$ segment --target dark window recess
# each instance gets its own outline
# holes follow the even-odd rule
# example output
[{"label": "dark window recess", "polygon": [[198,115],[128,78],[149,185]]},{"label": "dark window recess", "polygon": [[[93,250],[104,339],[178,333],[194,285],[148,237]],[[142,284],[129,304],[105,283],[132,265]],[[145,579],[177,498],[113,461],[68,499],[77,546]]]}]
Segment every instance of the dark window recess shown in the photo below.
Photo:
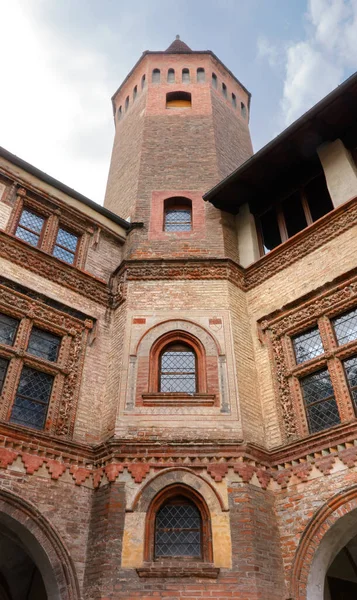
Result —
[{"label": "dark window recess", "polygon": [[134,102],[137,96],[137,86],[135,86],[133,90],[133,100]]},{"label": "dark window recess", "polygon": [[327,368],[306,377],[301,380],[301,386],[304,399],[308,424],[310,433],[315,433],[339,424],[340,418],[329,374]]},{"label": "dark window recess", "polygon": [[204,83],[205,81],[205,72],[204,68],[198,68],[197,71],[197,82],[200,83]]},{"label": "dark window recess", "polygon": [[332,320],[332,324],[334,328],[337,340],[339,345],[345,344],[349,342],[357,339],[357,309],[356,309],[338,317]]},{"label": "dark window recess", "polygon": [[247,114],[247,110],[245,105],[242,101],[241,103],[241,114],[244,119],[246,118]]},{"label": "dark window recess", "polygon": [[315,328],[308,331],[293,338],[293,344],[296,358],[296,362],[299,364],[308,360],[310,360],[324,353],[322,342],[318,328]]},{"label": "dark window recess", "polygon": [[58,258],[70,264],[74,263],[75,256],[78,242],[78,236],[67,231],[59,227],[55,244],[53,251],[53,255]]},{"label": "dark window recess", "polygon": [[160,392],[171,392],[193,394],[196,392],[196,357],[194,352],[189,348],[181,344],[174,344],[162,353],[160,363]]},{"label": "dark window recess", "polygon": [[174,83],[175,81],[175,73],[174,69],[170,69],[168,70],[167,81],[169,83]]},{"label": "dark window recess", "polygon": [[8,365],[8,361],[2,358],[0,358],[0,392],[1,394],[2,390],[6,375]]},{"label": "dark window recess", "polygon": [[38,246],[40,239],[41,234],[45,219],[42,217],[26,209],[25,208],[22,212],[15,234],[19,238],[25,241],[33,246]]},{"label": "dark window recess", "polygon": [[152,73],[152,83],[160,83],[160,70],[158,69],[154,69]]},{"label": "dark window recess", "polygon": [[28,345],[27,352],[31,354],[40,358],[48,360],[53,362],[57,361],[59,348],[61,340],[59,337],[48,332],[42,330],[34,326],[31,331],[30,337]]},{"label": "dark window recess", "polygon": [[189,504],[185,498],[174,503],[167,504],[160,508],[156,516],[155,529],[155,558],[192,557],[201,557],[201,517],[199,511],[196,506]]},{"label": "dark window recess", "polygon": [[285,225],[287,230],[288,237],[291,237],[303,229],[307,227],[307,222],[303,207],[301,201],[299,193],[295,193],[287,198],[282,202],[282,209],[285,221]]},{"label": "dark window recess", "polygon": [[213,72],[212,74],[212,85],[216,90],[218,86],[218,82],[217,77]]},{"label": "dark window recess", "polygon": [[357,408],[357,358],[356,356],[346,360],[343,363],[347,379],[353,400],[356,408]]},{"label": "dark window recess", "polygon": [[282,243],[282,241],[278,224],[277,217],[275,209],[270,209],[259,218],[260,224],[262,240],[264,254],[266,254],[273,249]]},{"label": "dark window recess", "polygon": [[38,429],[43,429],[45,424],[46,416],[53,383],[53,376],[33,369],[25,366],[22,371],[15,399],[10,418],[10,422]]},{"label": "dark window recess", "polygon": [[178,91],[176,92],[170,92],[166,94],[166,109],[179,108],[191,108],[191,94],[187,92]]},{"label": "dark window recess", "polygon": [[235,109],[237,106],[237,102],[235,94],[232,93],[232,105]]},{"label": "dark window recess", "polygon": [[129,107],[129,103],[130,101],[129,96],[127,96],[125,102],[125,111],[127,111]]},{"label": "dark window recess", "polygon": [[190,74],[189,69],[185,68],[182,71],[182,82],[185,83],[189,83],[190,81]]},{"label": "dark window recess", "polygon": [[141,89],[144,89],[145,87],[146,82],[146,78],[145,74],[144,74],[141,79]]},{"label": "dark window recess", "polygon": [[191,210],[188,208],[173,208],[165,210],[165,231],[191,231]]},{"label": "dark window recess", "polygon": [[118,109],[117,114],[117,119],[120,120],[122,116],[122,107],[121,105]]},{"label": "dark window recess", "polygon": [[305,194],[309,207],[312,219],[312,221],[316,221],[324,215],[333,210],[333,205],[329,194],[324,175],[322,174],[309,182],[304,189]]},{"label": "dark window recess", "polygon": [[15,319],[4,314],[0,314],[0,343],[9,345],[13,345],[14,340],[19,322]]},{"label": "dark window recess", "polygon": [[222,83],[222,93],[225,98],[227,98],[227,88],[225,84],[226,83]]}]

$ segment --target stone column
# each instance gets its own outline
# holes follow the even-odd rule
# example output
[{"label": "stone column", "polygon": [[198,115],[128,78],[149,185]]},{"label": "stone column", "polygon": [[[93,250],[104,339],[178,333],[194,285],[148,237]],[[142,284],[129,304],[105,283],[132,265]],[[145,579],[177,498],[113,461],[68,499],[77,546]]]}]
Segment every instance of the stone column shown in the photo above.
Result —
[{"label": "stone column", "polygon": [[237,216],[238,249],[239,253],[239,261],[242,266],[246,267],[258,260],[260,256],[257,232],[256,225],[254,217],[250,211],[248,203],[242,205]]},{"label": "stone column", "polygon": [[357,196],[357,168],[350,153],[345,147],[341,140],[337,140],[321,145],[317,151],[325,174],[327,185],[334,208]]}]

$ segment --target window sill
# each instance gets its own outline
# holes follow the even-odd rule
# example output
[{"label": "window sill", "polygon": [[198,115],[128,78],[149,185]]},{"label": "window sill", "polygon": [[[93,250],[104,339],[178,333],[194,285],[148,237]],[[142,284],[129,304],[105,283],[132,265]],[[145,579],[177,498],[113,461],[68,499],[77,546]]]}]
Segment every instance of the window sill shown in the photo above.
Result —
[{"label": "window sill", "polygon": [[148,393],[142,394],[143,406],[160,406],[164,405],[177,406],[213,406],[215,403],[216,396],[213,394],[198,393],[193,395],[181,393],[175,393],[156,392],[152,393]]},{"label": "window sill", "polygon": [[191,561],[183,561],[178,560],[174,561],[145,563],[144,566],[136,569],[139,577],[157,578],[196,577],[202,578],[217,579],[220,569],[209,563],[203,563]]}]

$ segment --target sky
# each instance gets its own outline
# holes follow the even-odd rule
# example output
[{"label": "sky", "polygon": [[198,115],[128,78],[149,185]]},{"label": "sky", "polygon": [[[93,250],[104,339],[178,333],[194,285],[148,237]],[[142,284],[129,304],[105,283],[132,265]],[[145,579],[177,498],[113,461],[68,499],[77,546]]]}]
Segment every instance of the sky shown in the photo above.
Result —
[{"label": "sky", "polygon": [[114,132],[113,118],[110,98],[143,52],[147,50],[165,50],[178,34],[194,50],[212,50],[252,94],[250,125],[254,151],[258,150],[355,71],[357,60],[357,0],[0,0],[1,33],[0,38],[1,71],[0,96],[0,145],[33,165],[99,203],[103,203]]}]

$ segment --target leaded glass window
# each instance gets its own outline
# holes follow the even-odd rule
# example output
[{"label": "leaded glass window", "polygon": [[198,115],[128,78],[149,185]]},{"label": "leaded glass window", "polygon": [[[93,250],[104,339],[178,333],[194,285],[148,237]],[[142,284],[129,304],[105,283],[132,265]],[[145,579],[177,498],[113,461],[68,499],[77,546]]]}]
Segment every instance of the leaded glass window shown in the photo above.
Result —
[{"label": "leaded glass window", "polygon": [[53,255],[58,258],[70,264],[74,263],[75,256],[78,242],[78,236],[62,228],[59,228],[55,244],[53,251]]},{"label": "leaded glass window", "polygon": [[31,331],[30,337],[28,345],[27,352],[35,356],[51,361],[55,362],[57,360],[59,347],[61,341],[59,337],[48,332],[42,330],[34,326]]},{"label": "leaded glass window", "polygon": [[8,366],[8,362],[6,359],[2,358],[0,358],[0,394],[5,380],[7,368]]},{"label": "leaded glass window", "polygon": [[173,344],[162,353],[160,361],[160,392],[171,392],[193,394],[196,392],[196,357],[194,351],[189,347],[182,344]]},{"label": "leaded glass window", "polygon": [[45,219],[42,217],[27,209],[23,209],[15,234],[15,236],[25,241],[33,246],[38,246],[41,234]]},{"label": "leaded glass window", "polygon": [[351,311],[332,320],[332,324],[334,328],[336,335],[337,340],[339,345],[345,344],[349,342],[357,339],[357,308],[356,310]]},{"label": "leaded glass window", "polygon": [[301,386],[304,399],[307,417],[310,433],[317,432],[331,427],[340,423],[340,418],[328,369],[324,369],[301,379]]},{"label": "leaded glass window", "polygon": [[155,558],[194,557],[200,558],[202,554],[201,549],[201,517],[198,508],[192,504],[185,498],[179,499],[178,497],[177,501],[171,501],[160,508],[156,515],[155,530]]},{"label": "leaded glass window", "polygon": [[0,314],[0,343],[9,345],[13,345],[14,340],[16,333],[18,325],[18,321],[13,318],[3,314]]},{"label": "leaded glass window", "polygon": [[356,408],[357,406],[357,357],[355,356],[343,362],[347,379],[353,400]]},{"label": "leaded glass window", "polygon": [[173,207],[166,210],[165,213],[165,231],[191,231],[191,212],[190,208],[177,208]]},{"label": "leaded glass window", "polygon": [[46,416],[53,383],[53,376],[25,366],[22,371],[10,419],[11,422],[37,429],[43,429],[45,424]]},{"label": "leaded glass window", "polygon": [[322,342],[318,328],[315,328],[308,331],[293,338],[293,344],[297,363],[301,363],[314,358],[324,353]]}]

